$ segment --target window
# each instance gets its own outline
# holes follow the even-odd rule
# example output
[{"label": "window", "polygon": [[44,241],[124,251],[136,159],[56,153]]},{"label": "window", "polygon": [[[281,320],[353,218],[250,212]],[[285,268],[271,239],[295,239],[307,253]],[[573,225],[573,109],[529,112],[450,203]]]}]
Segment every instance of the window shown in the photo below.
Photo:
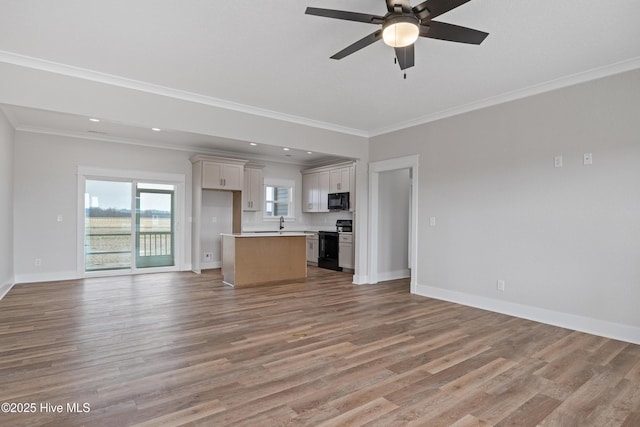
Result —
[{"label": "window", "polygon": [[275,182],[265,182],[265,217],[278,218],[278,217],[293,218],[294,216],[293,203],[293,183]]}]

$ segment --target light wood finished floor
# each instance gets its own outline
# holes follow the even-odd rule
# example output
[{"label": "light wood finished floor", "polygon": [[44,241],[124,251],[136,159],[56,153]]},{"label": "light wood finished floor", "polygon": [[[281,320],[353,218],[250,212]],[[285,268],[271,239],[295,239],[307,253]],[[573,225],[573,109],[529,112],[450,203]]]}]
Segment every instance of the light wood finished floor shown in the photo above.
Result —
[{"label": "light wood finished floor", "polygon": [[[372,286],[351,285],[351,275],[310,267],[307,281],[260,288],[235,289],[222,285],[219,269],[198,276],[187,272],[22,285],[15,286],[0,303],[0,402],[65,405],[63,414],[44,413],[0,414],[0,426],[99,426],[151,425],[255,426],[300,425],[449,426],[640,426],[640,350],[639,346],[409,294],[408,281],[395,281]],[[66,403],[90,404],[90,413],[66,413]]]}]

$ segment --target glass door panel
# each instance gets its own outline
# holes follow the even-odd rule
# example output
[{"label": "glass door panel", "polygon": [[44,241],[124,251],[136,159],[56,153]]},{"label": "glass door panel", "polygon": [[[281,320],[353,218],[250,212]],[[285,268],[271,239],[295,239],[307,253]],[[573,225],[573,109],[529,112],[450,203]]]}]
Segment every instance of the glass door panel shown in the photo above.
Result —
[{"label": "glass door panel", "polygon": [[136,200],[136,267],[141,268],[174,266],[174,187],[169,185],[138,183],[137,187]]},{"label": "glass door panel", "polygon": [[131,202],[132,184],[128,182],[86,180],[85,199],[85,212],[84,249],[85,271],[92,271],[126,269],[131,269],[131,253],[132,241],[131,237],[132,223]]}]

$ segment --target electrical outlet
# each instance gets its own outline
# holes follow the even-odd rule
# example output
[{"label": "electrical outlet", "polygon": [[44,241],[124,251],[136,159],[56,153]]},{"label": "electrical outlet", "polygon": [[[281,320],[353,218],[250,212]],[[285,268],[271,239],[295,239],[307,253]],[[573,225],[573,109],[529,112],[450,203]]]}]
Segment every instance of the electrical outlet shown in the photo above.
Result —
[{"label": "electrical outlet", "polygon": [[585,153],[583,156],[583,164],[586,165],[592,165],[593,163],[593,157],[592,153]]},{"label": "electrical outlet", "polygon": [[505,280],[497,280],[497,290],[503,292],[505,291]]},{"label": "electrical outlet", "polygon": [[430,217],[429,220],[429,225],[433,227],[437,226],[436,225],[436,217]]},{"label": "electrical outlet", "polygon": [[34,261],[34,265],[37,266],[41,266],[42,264],[42,260],[40,258],[36,258]]},{"label": "electrical outlet", "polygon": [[57,222],[63,222],[63,216],[59,214],[58,216],[57,214]]},{"label": "electrical outlet", "polygon": [[213,255],[212,252],[205,252],[204,255],[204,261],[209,262],[213,261],[212,260]]}]

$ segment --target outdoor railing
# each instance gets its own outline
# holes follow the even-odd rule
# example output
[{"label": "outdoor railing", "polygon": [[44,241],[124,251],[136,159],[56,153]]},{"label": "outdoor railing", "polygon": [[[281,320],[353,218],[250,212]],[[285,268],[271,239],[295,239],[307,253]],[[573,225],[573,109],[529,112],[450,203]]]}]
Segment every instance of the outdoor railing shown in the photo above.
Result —
[{"label": "outdoor railing", "polygon": [[172,255],[172,240],[171,242],[172,232],[168,231],[169,232],[139,232],[139,256],[151,256]]},{"label": "outdoor railing", "polygon": [[[85,235],[85,253],[88,255],[102,255],[131,253],[129,244],[131,233],[91,233]],[[172,231],[165,231],[163,232],[139,232],[138,251],[138,256],[159,256],[172,254]]]}]

